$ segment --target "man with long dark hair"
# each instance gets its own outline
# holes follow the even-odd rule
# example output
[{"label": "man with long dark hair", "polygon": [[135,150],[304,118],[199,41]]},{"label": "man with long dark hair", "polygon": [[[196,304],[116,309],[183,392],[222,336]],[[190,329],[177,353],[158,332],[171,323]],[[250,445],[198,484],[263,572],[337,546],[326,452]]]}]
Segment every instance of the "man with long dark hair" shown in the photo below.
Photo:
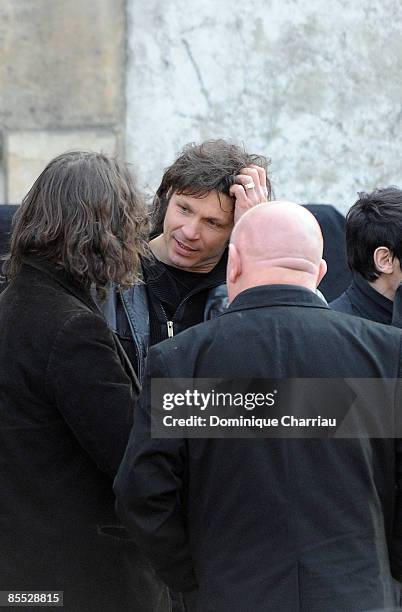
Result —
[{"label": "man with long dark hair", "polygon": [[120,288],[110,293],[103,307],[104,313],[112,328],[116,330],[140,379],[144,373],[145,358],[149,347],[211,317],[211,315],[222,311],[227,302],[225,275],[227,259],[227,246],[234,223],[251,207],[271,199],[271,186],[267,174],[268,161],[265,157],[249,153],[242,147],[218,138],[198,145],[191,143],[185,146],[175,161],[166,170],[155,196],[152,209],[151,257],[142,260],[142,282],[123,292]]},{"label": "man with long dark hair", "polygon": [[[140,380],[145,373],[145,360],[149,347],[166,339],[223,311],[227,304],[225,280],[228,240],[234,224],[248,208],[271,199],[271,186],[267,174],[268,161],[265,157],[249,153],[242,147],[218,138],[198,144],[191,143],[185,146],[177,158],[165,171],[154,198],[151,212],[152,222],[150,248],[150,256],[141,258],[142,281],[127,290],[117,287],[110,291],[105,302],[101,306],[111,328],[115,330]],[[178,597],[173,596],[173,610],[182,610]]]},{"label": "man with long dark hair", "polygon": [[92,289],[101,300],[108,284],[114,282],[126,289],[138,279],[140,257],[146,253],[147,222],[142,200],[125,165],[98,153],[78,152],[65,153],[51,161],[33,185],[16,214],[11,243],[11,252],[5,264],[5,271],[10,283],[0,297],[0,484],[2,494],[0,517],[0,565],[1,589],[13,591],[64,591],[64,609],[71,611],[152,611],[161,609],[166,590],[129,540],[115,518],[112,482],[124,452],[131,426],[138,381],[118,340],[109,329],[91,296]]}]

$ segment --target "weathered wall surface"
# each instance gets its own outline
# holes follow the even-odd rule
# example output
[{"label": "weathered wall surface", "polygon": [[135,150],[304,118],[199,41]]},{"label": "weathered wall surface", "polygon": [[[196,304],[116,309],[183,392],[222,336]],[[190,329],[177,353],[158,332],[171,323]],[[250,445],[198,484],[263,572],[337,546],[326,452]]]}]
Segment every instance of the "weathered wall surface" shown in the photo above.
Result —
[{"label": "weathered wall surface", "polygon": [[225,137],[244,142],[248,149],[268,155],[272,160],[271,170],[277,197],[302,201],[335,203],[340,210],[346,210],[355,199],[357,191],[391,183],[402,184],[401,146],[402,124],[402,9],[400,0],[335,0],[329,3],[322,0],[253,0],[241,4],[226,0],[189,3],[184,0],[169,2],[128,0],[127,159],[134,162],[145,186],[152,190],[157,186],[163,167],[169,164],[184,143],[215,137]]},{"label": "weathered wall surface", "polygon": [[71,148],[88,148],[113,153],[122,149],[124,124],[125,16],[124,0],[23,0],[2,0],[0,7],[0,133],[2,148],[2,167],[0,171],[0,201],[18,202],[46,163],[55,155]]}]

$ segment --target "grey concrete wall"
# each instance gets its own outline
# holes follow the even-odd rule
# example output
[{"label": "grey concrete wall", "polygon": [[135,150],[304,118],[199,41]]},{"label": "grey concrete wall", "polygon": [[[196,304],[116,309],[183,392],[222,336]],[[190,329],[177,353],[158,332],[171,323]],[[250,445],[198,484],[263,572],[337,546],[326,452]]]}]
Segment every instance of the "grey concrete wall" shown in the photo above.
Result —
[{"label": "grey concrete wall", "polygon": [[357,191],[391,183],[402,184],[401,146],[402,124],[402,6],[400,0],[334,0],[330,2],[323,0],[251,0],[244,4],[229,0],[206,0],[198,3],[179,0],[169,2],[128,0],[127,132],[126,137],[127,158],[134,163],[150,192],[157,186],[163,167],[169,164],[184,143],[215,137],[224,137],[244,142],[250,151],[267,154],[272,160],[271,172],[277,197],[302,201],[334,203],[340,210],[346,210],[356,198]]},{"label": "grey concrete wall", "polygon": [[125,101],[124,91],[125,69],[125,0],[2,0],[0,7],[0,137],[2,145],[2,159],[0,171],[0,201],[18,202],[46,163],[55,155],[72,148],[88,148],[113,153],[124,150],[123,140]]}]

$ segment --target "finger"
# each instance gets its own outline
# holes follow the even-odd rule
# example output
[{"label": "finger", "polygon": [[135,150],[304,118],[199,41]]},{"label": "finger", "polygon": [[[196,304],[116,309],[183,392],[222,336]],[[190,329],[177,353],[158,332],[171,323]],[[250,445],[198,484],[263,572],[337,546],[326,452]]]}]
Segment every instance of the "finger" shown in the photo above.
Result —
[{"label": "finger", "polygon": [[[248,197],[244,188],[241,184],[235,184],[230,187],[230,195],[235,197],[234,220],[235,224],[245,212],[254,206],[257,202],[254,202]],[[254,191],[253,189],[249,191]]]},{"label": "finger", "polygon": [[261,200],[264,201],[264,197],[262,193],[259,185],[255,186],[254,180],[252,176],[247,174],[238,174],[235,178],[236,182],[243,186],[247,196],[254,205],[260,202]]},{"label": "finger", "polygon": [[266,170],[262,167],[255,164],[250,164],[250,167],[256,169],[258,173],[259,177],[259,181],[262,188],[265,194],[268,195],[267,182],[267,177]]},{"label": "finger", "polygon": [[251,206],[251,203],[248,197],[244,188],[241,184],[233,184],[230,188],[229,192],[231,196],[235,197],[235,206],[239,204],[242,206],[249,207]]},{"label": "finger", "polygon": [[255,183],[253,179],[254,178],[249,175],[243,174],[237,174],[235,178],[236,183],[243,185],[246,191],[250,190],[250,191],[255,188]]},{"label": "finger", "polygon": [[[255,185],[256,199],[259,202],[263,202],[267,201],[266,178],[265,172],[263,168],[258,169],[257,166],[251,167],[252,166],[241,169],[241,176],[249,176],[253,181]],[[262,170],[261,174],[259,170]]]},{"label": "finger", "polygon": [[260,181],[259,174],[256,168],[248,167],[241,169],[239,175],[246,175],[252,178],[253,182],[254,182],[256,187],[260,186]]}]

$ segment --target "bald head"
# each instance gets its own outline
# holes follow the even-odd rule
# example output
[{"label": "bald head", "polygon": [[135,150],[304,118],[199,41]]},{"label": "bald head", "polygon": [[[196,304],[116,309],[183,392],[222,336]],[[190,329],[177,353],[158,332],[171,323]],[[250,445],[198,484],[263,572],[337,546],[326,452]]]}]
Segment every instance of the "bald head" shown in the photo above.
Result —
[{"label": "bald head", "polygon": [[292,202],[276,201],[256,206],[243,215],[235,227],[232,234],[228,267],[228,286],[230,302],[239,293],[250,287],[266,284],[290,284],[299,285],[315,290],[326,270],[326,265],[322,259],[323,241],[320,228],[315,218],[308,210]]}]

